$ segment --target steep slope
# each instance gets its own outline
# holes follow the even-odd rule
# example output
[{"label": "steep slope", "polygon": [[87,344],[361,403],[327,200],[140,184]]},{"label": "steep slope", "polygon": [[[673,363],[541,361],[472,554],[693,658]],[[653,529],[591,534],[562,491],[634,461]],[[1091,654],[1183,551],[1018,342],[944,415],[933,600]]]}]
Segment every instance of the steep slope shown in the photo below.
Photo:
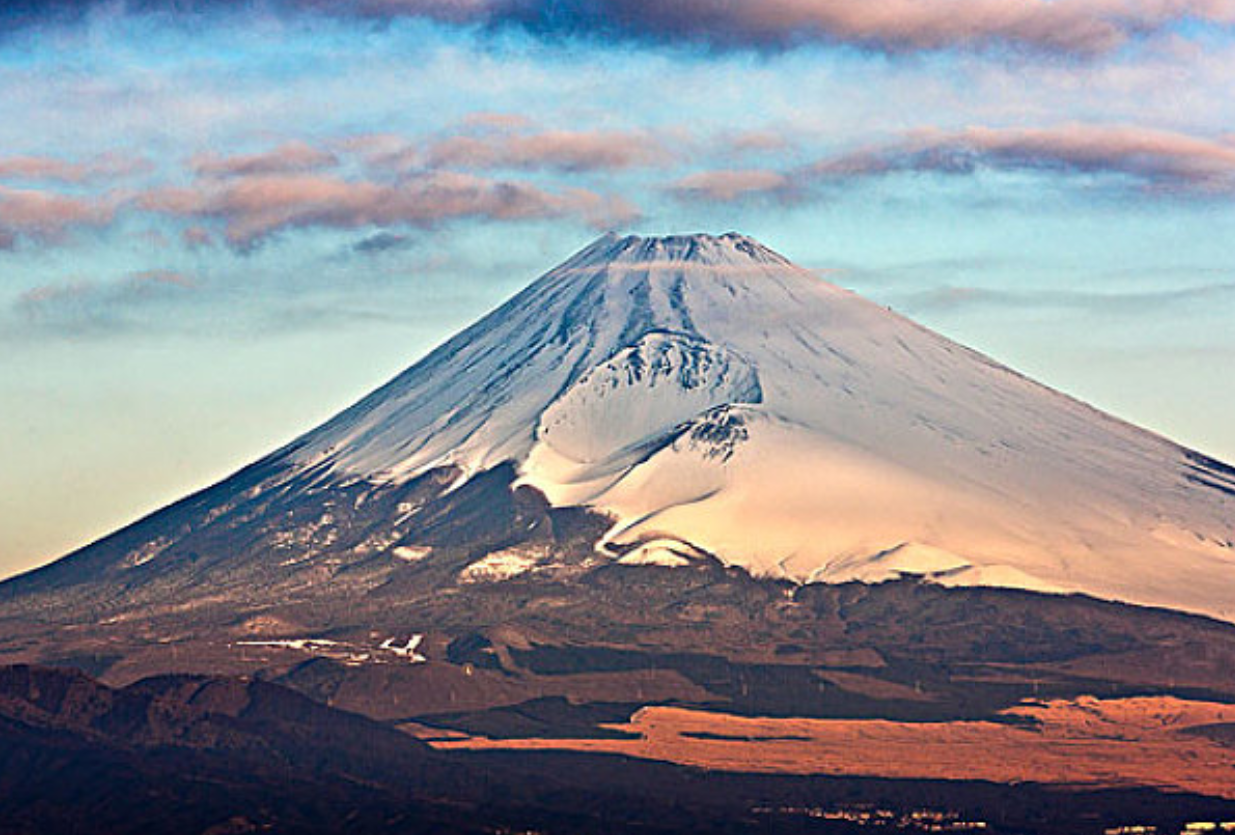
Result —
[{"label": "steep slope", "polygon": [[707,552],[755,572],[806,581],[881,580],[913,572],[950,584],[1007,586],[1093,595],[1235,618],[1235,470],[1068,398],[801,269],[747,237],[733,235],[655,238],[603,237],[350,410],[303,438],[294,455],[300,465],[333,478],[397,482],[448,464],[464,478],[508,460],[555,505],[588,505],[616,519],[605,540],[611,553],[655,561],[669,554]]}]

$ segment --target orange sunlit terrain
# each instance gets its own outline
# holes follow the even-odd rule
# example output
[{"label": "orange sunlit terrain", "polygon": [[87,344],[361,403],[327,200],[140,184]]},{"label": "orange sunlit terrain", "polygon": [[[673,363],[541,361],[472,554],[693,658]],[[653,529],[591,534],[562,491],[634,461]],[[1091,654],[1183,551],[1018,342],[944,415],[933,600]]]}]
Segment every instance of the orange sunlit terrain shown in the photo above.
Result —
[{"label": "orange sunlit terrain", "polygon": [[[435,738],[431,744],[442,749],[534,750],[549,749],[615,753],[717,770],[798,774],[873,775],[895,778],[928,778],[1130,786],[1153,786],[1235,798],[1235,750],[1210,739],[1197,730],[1235,722],[1235,706],[1162,697],[1109,700],[1092,698],[1025,704],[1002,712],[1006,722],[978,721],[911,723],[889,721],[746,717],[700,710],[653,706],[637,711],[626,724],[604,727],[639,735],[632,739],[490,739],[479,737]],[[428,736],[427,730],[413,730],[417,735]]]}]

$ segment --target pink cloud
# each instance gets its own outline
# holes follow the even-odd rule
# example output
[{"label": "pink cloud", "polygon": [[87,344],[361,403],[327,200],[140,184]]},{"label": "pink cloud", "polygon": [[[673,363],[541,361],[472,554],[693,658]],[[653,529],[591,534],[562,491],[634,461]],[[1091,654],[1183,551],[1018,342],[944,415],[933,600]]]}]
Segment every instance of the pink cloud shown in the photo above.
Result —
[{"label": "pink cloud", "polygon": [[424,169],[496,169],[553,170],[573,172],[622,169],[666,164],[673,158],[663,142],[643,132],[550,130],[537,132],[525,132],[530,123],[525,117],[509,114],[477,113],[466,118],[456,126],[457,132],[427,141],[414,141],[394,135],[382,134],[351,137],[337,146],[356,154],[371,167],[387,171],[406,172]]},{"label": "pink cloud", "polygon": [[329,168],[338,164],[339,160],[333,153],[313,147],[301,141],[292,141],[269,151],[257,154],[225,156],[209,153],[194,155],[189,162],[189,166],[198,176],[229,177],[308,172]]},{"label": "pink cloud", "polygon": [[115,201],[107,198],[83,198],[33,190],[12,189],[0,186],[0,242],[7,241],[10,248],[20,237],[47,242],[60,241],[74,228],[103,226],[111,221],[116,211]]},{"label": "pink cloud", "polygon": [[979,170],[1029,171],[1116,176],[1143,189],[1200,195],[1235,194],[1235,142],[1229,137],[1211,138],[1137,127],[1075,124],[1044,128],[1004,128],[972,127],[951,131],[929,128],[912,131],[896,141],[870,144],[820,159],[810,165],[783,171],[761,170],[700,172],[675,183],[671,189],[682,198],[727,202],[758,196],[786,199],[797,197],[814,186],[905,172],[969,175]]},{"label": "pink cloud", "polygon": [[120,178],[149,171],[153,167],[146,158],[121,154],[102,154],[84,162],[74,162],[57,158],[41,156],[14,156],[0,159],[0,180],[33,180],[78,183],[100,180]]},{"label": "pink cloud", "polygon": [[813,175],[827,178],[871,175],[900,170],[965,173],[975,168],[1048,170],[1125,175],[1150,186],[1199,191],[1230,191],[1235,189],[1235,144],[1225,138],[1214,139],[1139,127],[1074,124],[1047,128],[1000,128],[972,127],[957,131],[917,130],[898,143],[866,148],[820,161],[810,169]]},{"label": "pink cloud", "polygon": [[424,156],[426,164],[432,167],[555,169],[568,171],[611,170],[660,164],[668,161],[670,155],[660,143],[641,133],[587,131],[548,131],[527,135],[457,136],[442,140],[430,146]]},{"label": "pink cloud", "polygon": [[502,130],[517,130],[531,126],[531,120],[527,117],[519,114],[496,112],[486,112],[482,111],[469,114],[462,119],[461,124],[465,127],[472,128]]},{"label": "pink cloud", "polygon": [[695,173],[679,180],[670,187],[679,196],[690,200],[729,202],[753,196],[777,196],[783,199],[788,197],[792,190],[790,177],[780,172],[763,169],[748,169],[744,170],[717,170]]},{"label": "pink cloud", "polygon": [[726,151],[731,154],[759,153],[783,150],[792,144],[784,134],[771,131],[746,131],[727,137],[723,142]]},{"label": "pink cloud", "polygon": [[133,286],[152,285],[167,285],[185,288],[191,288],[196,286],[196,281],[185,273],[164,269],[156,269],[132,273],[128,276],[128,280]]},{"label": "pink cloud", "polygon": [[233,247],[246,250],[283,230],[316,227],[348,229],[369,226],[429,226],[452,219],[480,217],[496,220],[515,220],[576,215],[597,226],[628,221],[636,212],[629,204],[582,189],[549,192],[528,184],[494,180],[451,172],[431,172],[391,183],[356,181],[318,175],[287,175],[252,177],[203,183],[191,188],[169,188],[145,194],[138,203],[147,210],[201,220],[213,220],[222,223],[224,236]]},{"label": "pink cloud", "polygon": [[971,148],[1001,164],[1032,167],[1059,167],[1085,171],[1118,172],[1169,185],[1227,190],[1235,186],[1235,144],[1228,139],[1216,140],[1172,132],[1130,127],[1071,125],[1049,129],[1006,129],[972,128],[956,134],[924,139],[929,146]]},{"label": "pink cloud", "polygon": [[214,240],[213,236],[208,229],[198,226],[190,226],[181,232],[181,238],[184,244],[191,249],[206,246],[213,244]]}]

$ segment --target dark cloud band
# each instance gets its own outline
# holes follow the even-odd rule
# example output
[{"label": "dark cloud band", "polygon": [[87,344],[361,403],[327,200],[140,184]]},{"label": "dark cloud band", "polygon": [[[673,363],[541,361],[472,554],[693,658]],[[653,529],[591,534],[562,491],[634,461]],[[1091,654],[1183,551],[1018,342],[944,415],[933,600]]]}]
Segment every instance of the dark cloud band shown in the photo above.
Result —
[{"label": "dark cloud band", "polygon": [[426,18],[449,24],[483,27],[516,26],[549,39],[570,36],[703,45],[714,48],[780,49],[803,44],[843,45],[889,53],[947,49],[982,50],[997,48],[1080,56],[1109,53],[1130,41],[1188,23],[1203,23],[1227,27],[1235,25],[1235,7],[1227,0],[258,0],[22,0],[2,12],[11,22],[76,17],[95,7],[119,7],[138,12],[194,13],[215,9],[265,9],[285,14],[311,13],[384,21],[406,18]]}]

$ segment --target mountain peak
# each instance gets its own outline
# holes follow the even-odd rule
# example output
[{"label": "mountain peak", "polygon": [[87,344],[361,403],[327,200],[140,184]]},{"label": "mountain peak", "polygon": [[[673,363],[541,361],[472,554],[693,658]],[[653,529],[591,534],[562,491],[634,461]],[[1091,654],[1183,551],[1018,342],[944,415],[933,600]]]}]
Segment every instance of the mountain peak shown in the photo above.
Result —
[{"label": "mountain peak", "polygon": [[760,264],[789,265],[789,260],[749,236],[732,231],[719,235],[700,233],[658,236],[618,235],[609,233],[596,240],[568,262],[570,266],[596,266],[610,264],[640,267],[701,265],[699,266],[747,266],[753,263]]}]

